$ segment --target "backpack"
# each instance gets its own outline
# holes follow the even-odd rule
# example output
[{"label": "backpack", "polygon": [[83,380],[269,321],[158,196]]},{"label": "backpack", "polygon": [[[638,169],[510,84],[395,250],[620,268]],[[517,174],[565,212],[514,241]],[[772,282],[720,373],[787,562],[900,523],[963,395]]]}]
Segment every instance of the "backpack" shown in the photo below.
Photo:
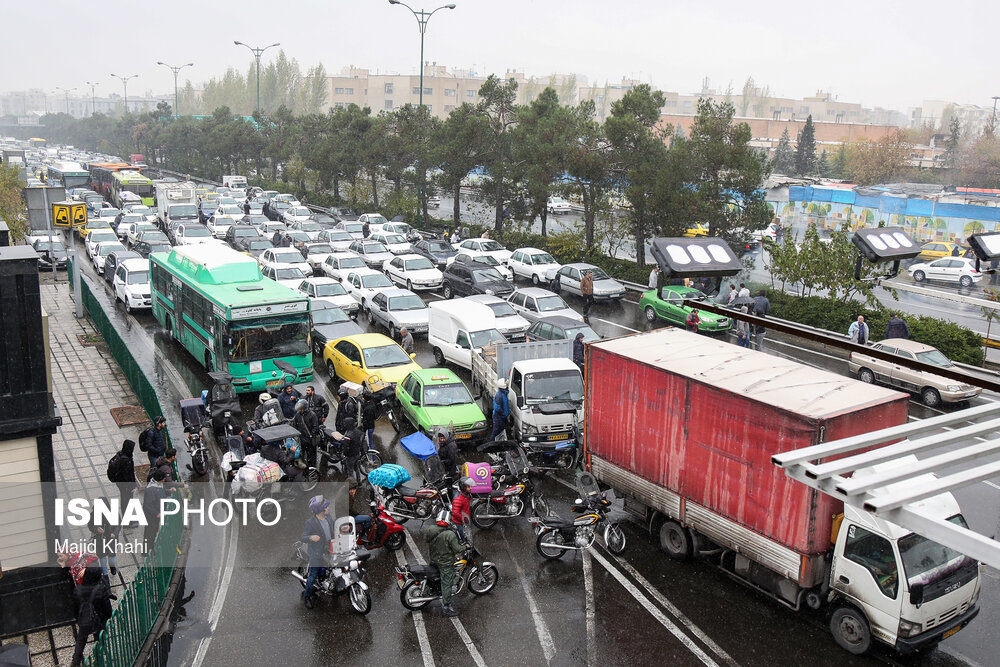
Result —
[{"label": "backpack", "polygon": [[79,628],[88,630],[88,634],[92,632],[98,632],[104,629],[106,622],[96,610],[95,601],[97,594],[103,590],[103,584],[95,585],[88,598],[82,601],[79,609],[78,624]]},{"label": "backpack", "polygon": [[118,482],[120,477],[119,470],[119,466],[121,458],[121,452],[114,455],[109,461],[107,469],[107,476],[110,482]]},{"label": "backpack", "polygon": [[153,435],[153,427],[148,427],[139,434],[138,445],[141,452],[148,452],[149,448],[149,443]]}]

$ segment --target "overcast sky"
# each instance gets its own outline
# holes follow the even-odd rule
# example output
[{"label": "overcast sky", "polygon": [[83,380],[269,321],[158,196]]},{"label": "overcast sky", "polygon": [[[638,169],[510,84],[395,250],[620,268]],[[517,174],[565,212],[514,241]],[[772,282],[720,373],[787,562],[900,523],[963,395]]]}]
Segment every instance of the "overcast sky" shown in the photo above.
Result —
[{"label": "overcast sky", "polygon": [[[518,69],[530,76],[575,72],[598,84],[636,77],[668,92],[696,93],[707,76],[712,87],[723,91],[730,83],[738,94],[748,74],[780,96],[803,97],[827,89],[841,100],[904,110],[931,98],[991,107],[993,95],[1000,95],[1000,81],[987,81],[997,71],[997,31],[1000,3],[963,0],[948,3],[886,0],[780,3],[720,0],[674,3],[657,0],[456,0],[457,9],[435,13],[427,30],[425,59],[450,67],[472,67],[484,73]],[[3,28],[0,91],[39,87],[51,92],[57,87],[85,89],[85,81],[99,81],[98,96],[122,89],[110,73],[140,75],[128,87],[139,94],[172,92],[172,74],[155,62],[196,63],[181,74],[196,83],[222,74],[229,65],[244,70],[252,56],[233,39],[260,46],[277,42],[304,70],[321,61],[331,74],[350,64],[384,72],[417,73],[420,39],[415,19],[403,6],[390,6],[387,0],[188,1],[148,2],[105,0],[98,2],[0,0]]]}]

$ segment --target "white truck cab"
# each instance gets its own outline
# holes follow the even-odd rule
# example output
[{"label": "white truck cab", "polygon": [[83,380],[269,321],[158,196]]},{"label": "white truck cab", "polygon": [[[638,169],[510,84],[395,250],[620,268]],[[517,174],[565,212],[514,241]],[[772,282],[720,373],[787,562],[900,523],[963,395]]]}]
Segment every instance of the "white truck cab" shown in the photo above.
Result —
[{"label": "white truck cab", "polygon": [[441,365],[450,362],[467,369],[472,368],[472,349],[507,342],[503,335],[496,329],[496,319],[491,309],[483,304],[461,299],[432,302],[428,304],[428,341],[434,354],[436,364]]}]

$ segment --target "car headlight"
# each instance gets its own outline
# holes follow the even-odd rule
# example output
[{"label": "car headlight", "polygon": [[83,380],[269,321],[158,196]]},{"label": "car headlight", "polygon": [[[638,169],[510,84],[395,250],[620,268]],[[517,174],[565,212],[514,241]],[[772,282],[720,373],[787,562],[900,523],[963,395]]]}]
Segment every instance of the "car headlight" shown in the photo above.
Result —
[{"label": "car headlight", "polygon": [[903,637],[911,637],[920,634],[922,631],[922,624],[906,620],[901,618],[899,622],[898,631],[898,636]]},{"label": "car headlight", "polygon": [[961,387],[958,385],[947,385],[947,390],[951,392],[956,392],[961,391]]},{"label": "car headlight", "polygon": [[473,427],[474,429],[478,429],[485,428],[486,424],[486,420],[481,420],[474,423]]},{"label": "car headlight", "polygon": [[523,434],[528,435],[534,434],[538,432],[538,428],[533,425],[529,424],[522,424],[522,430]]},{"label": "car headlight", "polygon": [[495,295],[495,294],[494,290],[490,289],[486,289],[485,292],[485,294],[490,295]]}]

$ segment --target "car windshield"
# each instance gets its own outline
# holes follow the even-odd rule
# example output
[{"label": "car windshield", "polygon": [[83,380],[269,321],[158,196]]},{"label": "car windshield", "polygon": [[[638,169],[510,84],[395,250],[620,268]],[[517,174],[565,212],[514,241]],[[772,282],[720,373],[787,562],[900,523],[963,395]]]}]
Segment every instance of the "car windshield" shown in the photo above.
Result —
[{"label": "car windshield", "polygon": [[423,393],[423,406],[448,406],[460,404],[468,404],[474,402],[467,388],[461,382],[452,384],[445,384],[425,385]]},{"label": "car windshield", "polygon": [[124,215],[119,224],[138,223],[145,223],[145,217],[141,215],[135,214]]},{"label": "car windshield", "polygon": [[395,344],[385,346],[364,348],[363,351],[365,366],[370,369],[377,368],[382,368],[413,363],[412,360],[403,350],[400,346]]},{"label": "car windshield", "polygon": [[118,208],[103,208],[99,213],[100,217],[105,218],[113,218],[118,216],[121,212]]},{"label": "car windshield", "polygon": [[218,198],[217,203],[223,206],[224,210],[227,210],[232,207],[235,207],[236,201],[233,197],[226,196]]},{"label": "car windshield", "polygon": [[303,222],[299,225],[298,229],[305,232],[322,231],[322,226],[315,222]]},{"label": "car windshield", "polygon": [[310,210],[304,207],[292,207],[286,212],[292,216],[304,216],[308,217],[311,213]]},{"label": "car windshield", "polygon": [[222,209],[223,215],[240,217],[244,215],[244,211],[237,206],[223,206]]},{"label": "car windshield", "polygon": [[482,242],[481,243],[481,249],[484,251],[502,251],[506,249],[495,240],[487,240]]},{"label": "car windshield", "polygon": [[507,343],[506,339],[500,332],[495,329],[487,329],[489,330],[475,331],[470,333],[470,338],[472,347],[479,348],[500,343]]},{"label": "car windshield", "polygon": [[342,269],[357,268],[361,268],[365,266],[364,262],[358,257],[348,257],[339,259],[339,268]]},{"label": "car windshield", "polygon": [[361,277],[361,281],[364,288],[375,289],[388,287],[392,287],[393,283],[383,274],[366,275]]},{"label": "car windshield", "polygon": [[492,266],[497,266],[501,264],[496,258],[490,255],[481,255],[472,257],[474,261],[478,262]]},{"label": "car windshield", "polygon": [[275,269],[275,280],[301,280],[305,278],[305,276],[299,268],[295,267],[285,267]]},{"label": "car windshield", "polygon": [[493,311],[494,316],[499,317],[504,317],[513,316],[517,314],[515,310],[505,301],[498,302],[485,304]]},{"label": "car windshield", "polygon": [[361,248],[363,253],[367,254],[384,253],[388,252],[387,248],[381,243],[377,242],[362,244]]},{"label": "car windshield", "polygon": [[317,310],[312,310],[312,316],[314,325],[331,324],[350,321],[350,317],[339,308],[324,308]]},{"label": "car windshield", "polygon": [[247,227],[239,226],[237,227],[233,227],[232,230],[233,236],[237,238],[244,237],[250,237],[259,235],[256,229],[252,227]]},{"label": "car windshield", "polygon": [[342,284],[334,282],[331,283],[322,283],[315,285],[316,296],[321,297],[325,297],[342,296],[348,294]]},{"label": "car windshield", "polygon": [[102,232],[98,233],[91,233],[88,237],[89,242],[94,245],[108,241],[113,241],[117,239],[117,236],[112,232]]},{"label": "car windshield", "polygon": [[532,264],[537,265],[551,264],[555,264],[556,262],[550,254],[546,253],[540,253],[531,256]]},{"label": "car windshield", "polygon": [[536,300],[537,307],[539,312],[546,312],[566,309],[568,307],[565,301],[557,295],[538,297]]},{"label": "car windshield", "polygon": [[390,311],[400,311],[419,310],[425,308],[425,306],[421,299],[415,295],[406,295],[390,298],[388,307]]},{"label": "car windshield", "polygon": [[383,242],[387,244],[405,244],[406,240],[403,236],[396,234],[389,234],[382,237]]},{"label": "car windshield", "polygon": [[593,267],[588,269],[592,272],[593,280],[597,281],[600,280],[611,280],[612,278],[602,269],[598,267]]},{"label": "car windshield", "polygon": [[252,318],[235,322],[229,326],[228,336],[223,335],[222,340],[228,340],[228,356],[230,361],[253,361],[281,357],[305,355],[310,353],[309,337],[310,329],[308,314],[303,314],[293,316]]},{"label": "car windshield", "polygon": [[254,240],[249,242],[248,247],[249,250],[259,250],[263,251],[274,246],[269,242],[271,241],[264,240]]},{"label": "car windshield", "polygon": [[147,242],[169,242],[166,236],[162,232],[150,230],[143,232],[138,235],[139,240]]},{"label": "car windshield", "polygon": [[938,350],[934,349],[916,353],[916,356],[919,361],[941,367],[951,367],[954,363]]},{"label": "car windshield", "polygon": [[400,234],[407,235],[412,232],[412,228],[408,224],[404,223],[393,223],[389,226],[392,231]]},{"label": "car windshield", "polygon": [[168,252],[171,250],[171,246],[168,244],[155,244],[149,246],[148,252],[152,253],[155,252]]},{"label": "car windshield", "polygon": [[[932,541],[920,535],[913,533],[899,539],[898,546],[909,587],[917,584],[930,585],[946,578],[957,571],[976,562],[972,559],[951,548]],[[967,528],[967,524],[961,514],[949,517],[948,522]]]},{"label": "car windshield", "polygon": [[420,270],[433,269],[434,265],[426,258],[421,258],[419,259],[405,260],[405,270],[413,271]]},{"label": "car windshield", "polygon": [[102,243],[99,248],[99,256],[105,257],[111,253],[117,251],[126,249],[121,244],[113,243]]},{"label": "car windshield", "polygon": [[449,252],[454,251],[454,248],[449,244],[443,241],[434,241],[428,243],[427,246],[428,250],[432,252]]},{"label": "car windshield", "polygon": [[473,271],[476,282],[504,281],[504,279],[495,269],[481,269]]},{"label": "car windshield", "polygon": [[370,225],[380,225],[387,224],[387,219],[382,216],[377,214],[372,214],[374,215],[369,215],[367,219]]},{"label": "car windshield", "polygon": [[149,284],[149,271],[131,271],[127,273],[127,279],[126,283],[130,285]]},{"label": "car windshield", "polygon": [[56,251],[64,251],[65,247],[61,241],[55,240],[50,244],[49,241],[40,241],[36,242],[35,246],[36,250],[49,250],[50,248]]},{"label": "car windshield", "polygon": [[201,227],[190,227],[184,229],[184,233],[183,236],[188,237],[207,237],[211,236],[211,232],[207,228]]},{"label": "car windshield", "polygon": [[306,243],[311,242],[311,240],[307,233],[298,231],[287,232],[286,236],[293,241],[298,242]]},{"label": "car windshield", "polygon": [[351,223],[349,224],[344,224],[343,229],[349,232],[354,233],[359,233],[363,231],[363,225],[359,223]]},{"label": "car windshield", "polygon": [[668,300],[675,301],[680,301],[685,299],[689,299],[703,301],[706,299],[706,295],[700,291],[692,288],[679,288],[681,289],[665,290],[665,293]]},{"label": "car windshield", "polygon": [[582,401],[584,396],[584,389],[582,376],[579,371],[569,370],[560,370],[529,373],[525,376],[524,393],[526,403],[535,404],[557,400],[576,402]]},{"label": "car windshield", "polygon": [[275,263],[282,264],[288,264],[301,263],[303,260],[302,256],[298,251],[290,250],[289,251],[279,252],[275,252],[273,255]]},{"label": "car windshield", "polygon": [[590,326],[579,326],[581,327],[566,328],[566,334],[568,339],[572,340],[576,338],[577,334],[582,333],[584,336],[584,342],[600,341],[600,337]]},{"label": "car windshield", "polygon": [[332,247],[327,244],[319,244],[307,246],[307,253],[311,255],[316,254],[328,254],[333,252]]},{"label": "car windshield", "polygon": [[345,231],[330,231],[328,234],[330,242],[352,241],[353,237],[349,233]]}]

